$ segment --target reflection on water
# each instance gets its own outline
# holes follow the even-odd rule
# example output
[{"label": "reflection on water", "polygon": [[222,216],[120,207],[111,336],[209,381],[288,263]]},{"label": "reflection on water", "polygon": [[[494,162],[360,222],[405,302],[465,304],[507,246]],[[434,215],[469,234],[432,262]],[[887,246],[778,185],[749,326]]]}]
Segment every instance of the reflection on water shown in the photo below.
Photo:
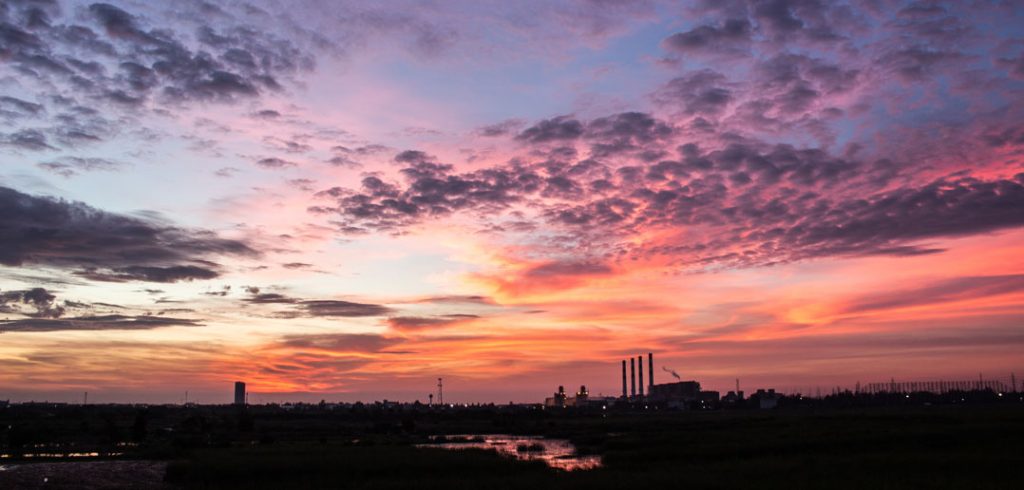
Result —
[{"label": "reflection on water", "polygon": [[23,459],[40,458],[54,459],[67,458],[88,458],[111,457],[121,456],[125,453],[119,452],[106,452],[102,453],[96,452],[39,452],[37,453],[23,453],[15,455],[9,454],[0,454],[0,459],[25,458]]},{"label": "reflection on water", "polygon": [[592,455],[578,455],[575,448],[569,441],[561,439],[547,439],[537,436],[524,436],[493,434],[491,435],[459,435],[433,438],[438,442],[422,446],[433,447],[439,447],[452,450],[475,448],[494,450],[503,455],[513,457],[520,460],[541,460],[551,467],[567,471],[593,469],[601,465],[600,457]]}]

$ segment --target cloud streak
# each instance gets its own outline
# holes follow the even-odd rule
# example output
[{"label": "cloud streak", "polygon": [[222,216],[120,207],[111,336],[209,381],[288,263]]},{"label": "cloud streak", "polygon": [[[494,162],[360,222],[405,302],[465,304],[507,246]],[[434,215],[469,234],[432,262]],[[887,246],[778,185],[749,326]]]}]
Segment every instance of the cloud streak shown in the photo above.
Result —
[{"label": "cloud streak", "polygon": [[0,264],[11,266],[43,266],[69,269],[80,276],[99,281],[118,282],[133,281],[170,282],[218,277],[219,265],[205,259],[220,256],[253,257],[259,254],[245,242],[221,238],[209,231],[184,229],[140,218],[104,212],[82,203],[25,194],[9,188],[0,187],[0,207],[6,210],[0,218]]},{"label": "cloud streak", "polygon": [[0,321],[0,332],[26,332],[37,333],[63,331],[135,330],[147,330],[168,327],[193,327],[202,325],[197,320],[166,317],[144,316],[106,315],[71,317],[58,319],[36,318]]}]

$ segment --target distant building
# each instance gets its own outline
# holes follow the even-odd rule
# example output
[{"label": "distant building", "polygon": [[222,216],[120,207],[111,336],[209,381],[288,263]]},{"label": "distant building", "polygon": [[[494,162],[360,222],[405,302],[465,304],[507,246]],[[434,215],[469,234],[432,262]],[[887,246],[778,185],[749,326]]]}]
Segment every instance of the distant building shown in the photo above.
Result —
[{"label": "distant building", "polygon": [[717,391],[701,391],[698,397],[700,401],[707,403],[718,403],[720,399],[720,393]]},{"label": "distant building", "polygon": [[563,386],[559,386],[557,392],[551,397],[546,398],[544,403],[545,407],[566,407],[568,399]]},{"label": "distant building", "polygon": [[234,405],[246,405],[246,384],[240,381],[236,381],[234,387]]},{"label": "distant building", "polygon": [[586,404],[589,396],[589,392],[585,385],[581,385],[579,390],[576,394],[576,396],[573,400],[573,405],[575,406],[582,405]]},{"label": "distant building", "polygon": [[649,387],[648,400],[655,403],[663,405],[670,408],[679,408],[683,409],[687,408],[699,400],[701,391],[700,383],[696,381],[682,381],[678,382],[652,385]]},{"label": "distant building", "polygon": [[741,389],[741,391],[728,391],[726,395],[721,398],[721,403],[724,405],[737,405],[743,402],[744,398],[744,393]]},{"label": "distant building", "polygon": [[716,408],[720,401],[720,393],[716,391],[708,391],[702,390],[699,381],[681,381],[680,382],[651,385],[648,397],[649,401],[656,404],[662,404],[669,408],[692,409],[705,409]]},{"label": "distant building", "polygon": [[607,407],[608,404],[613,403],[615,399],[612,397],[591,397],[588,390],[585,385],[581,385],[574,397],[570,397],[566,394],[563,386],[559,386],[557,392],[551,397],[545,398],[544,407],[577,407],[581,408],[588,407],[597,407],[595,408]]},{"label": "distant building", "polygon": [[759,389],[749,397],[753,405],[761,409],[775,409],[781,396],[782,395],[776,393],[775,389]]}]

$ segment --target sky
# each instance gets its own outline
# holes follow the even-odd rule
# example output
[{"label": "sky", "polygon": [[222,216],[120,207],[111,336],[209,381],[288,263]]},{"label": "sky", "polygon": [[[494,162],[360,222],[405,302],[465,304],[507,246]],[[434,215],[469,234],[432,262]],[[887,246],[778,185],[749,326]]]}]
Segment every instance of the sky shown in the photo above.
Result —
[{"label": "sky", "polygon": [[227,403],[236,380],[247,382],[251,402],[425,400],[443,376],[446,402],[538,402],[559,386],[618,396],[621,359],[653,352],[657,383],[693,378],[710,390],[772,388],[796,392],[891,380],[1006,379],[1024,369],[1024,5],[1015,1],[751,0],[670,2],[613,0],[388,2],[302,1],[276,2],[11,1],[0,2],[0,399],[70,401],[170,403]]}]

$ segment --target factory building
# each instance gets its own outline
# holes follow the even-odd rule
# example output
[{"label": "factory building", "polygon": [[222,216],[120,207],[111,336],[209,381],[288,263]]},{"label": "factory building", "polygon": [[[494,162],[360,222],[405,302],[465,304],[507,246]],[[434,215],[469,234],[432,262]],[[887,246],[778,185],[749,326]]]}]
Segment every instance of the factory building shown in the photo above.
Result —
[{"label": "factory building", "polygon": [[750,401],[754,404],[753,406],[763,409],[772,409],[776,408],[781,397],[781,394],[776,393],[775,389],[770,389],[766,390],[762,389],[758,389],[755,393],[750,396]]},{"label": "factory building", "polygon": [[554,393],[552,397],[546,398],[544,403],[545,407],[563,407],[567,406],[568,399],[563,386],[558,386],[558,391]]},{"label": "factory building", "polygon": [[687,400],[696,400],[700,397],[701,389],[700,383],[696,381],[679,381],[681,382],[668,383],[652,386],[650,389],[651,398],[655,400],[668,400],[672,399]]},{"label": "factory building", "polygon": [[699,392],[698,400],[699,406],[695,408],[708,409],[718,408],[720,401],[720,394],[718,391],[708,390]]},{"label": "factory building", "polygon": [[736,391],[728,391],[726,395],[721,398],[721,402],[725,405],[736,406],[744,401],[744,393],[741,389]]},{"label": "factory building", "polygon": [[647,399],[652,404],[662,405],[668,408],[687,409],[705,409],[716,408],[721,400],[719,391],[702,390],[699,381],[679,381],[679,382],[651,385]]},{"label": "factory building", "polygon": [[565,391],[563,386],[559,386],[557,391],[552,396],[545,399],[544,406],[548,408],[563,408],[567,407],[586,408],[605,408],[614,401],[614,398],[608,397],[591,397],[587,388],[584,384],[571,398]]}]

